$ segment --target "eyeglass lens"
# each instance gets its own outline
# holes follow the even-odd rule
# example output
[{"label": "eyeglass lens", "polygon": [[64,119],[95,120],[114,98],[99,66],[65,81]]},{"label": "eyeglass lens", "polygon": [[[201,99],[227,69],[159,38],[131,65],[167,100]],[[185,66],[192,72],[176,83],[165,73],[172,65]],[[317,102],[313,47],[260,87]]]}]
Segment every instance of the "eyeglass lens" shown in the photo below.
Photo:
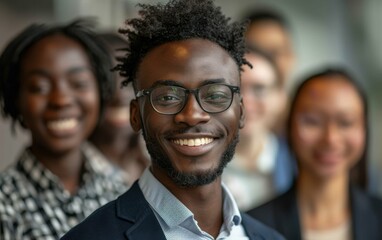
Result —
[{"label": "eyeglass lens", "polygon": [[224,111],[231,105],[232,101],[233,93],[230,87],[226,85],[220,84],[210,84],[194,90],[188,90],[181,87],[175,86],[161,86],[153,89],[150,96],[152,104],[155,110],[161,113],[168,114],[176,114],[182,110],[186,103],[188,94],[193,93],[196,97],[198,102],[203,110],[210,113],[215,113]]}]

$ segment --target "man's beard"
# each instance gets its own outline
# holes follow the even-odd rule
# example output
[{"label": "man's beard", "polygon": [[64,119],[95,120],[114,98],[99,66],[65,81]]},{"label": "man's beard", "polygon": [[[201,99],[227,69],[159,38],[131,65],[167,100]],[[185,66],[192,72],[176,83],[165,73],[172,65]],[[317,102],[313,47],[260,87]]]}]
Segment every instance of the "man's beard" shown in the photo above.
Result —
[{"label": "man's beard", "polygon": [[223,170],[226,166],[232,159],[234,155],[236,146],[239,140],[239,133],[237,132],[234,139],[230,143],[227,148],[223,153],[220,159],[219,164],[216,168],[206,171],[202,171],[191,173],[185,173],[181,172],[174,168],[174,167],[167,155],[155,140],[146,136],[146,134],[143,134],[149,154],[150,154],[152,163],[158,166],[164,170],[170,178],[175,184],[184,188],[191,188],[208,184],[212,182],[218,178],[223,172]]}]

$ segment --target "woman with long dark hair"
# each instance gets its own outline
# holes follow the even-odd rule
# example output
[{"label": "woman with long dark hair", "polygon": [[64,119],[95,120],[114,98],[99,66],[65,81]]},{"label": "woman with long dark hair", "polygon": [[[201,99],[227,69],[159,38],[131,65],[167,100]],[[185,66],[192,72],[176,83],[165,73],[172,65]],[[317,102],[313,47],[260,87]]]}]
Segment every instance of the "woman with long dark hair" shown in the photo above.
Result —
[{"label": "woman with long dark hair", "polygon": [[299,173],[294,185],[287,193],[264,205],[250,211],[251,215],[276,229],[288,239],[318,239],[382,239],[380,227],[382,223],[382,201],[367,194],[365,190],[367,181],[366,166],[368,135],[368,108],[365,94],[350,74],[343,70],[329,69],[309,77],[298,87],[291,105],[287,131],[289,143],[297,161]]},{"label": "woman with long dark hair", "polygon": [[112,166],[85,141],[96,126],[104,105],[114,86],[110,71],[111,63],[106,47],[88,27],[87,21],[75,21],[67,25],[57,25],[34,24],[28,27],[10,41],[0,57],[0,105],[4,116],[12,120],[13,126],[20,125],[30,133],[30,142],[15,163],[0,174],[0,239],[57,239],[99,207],[115,198],[127,188],[120,173],[108,174]]}]

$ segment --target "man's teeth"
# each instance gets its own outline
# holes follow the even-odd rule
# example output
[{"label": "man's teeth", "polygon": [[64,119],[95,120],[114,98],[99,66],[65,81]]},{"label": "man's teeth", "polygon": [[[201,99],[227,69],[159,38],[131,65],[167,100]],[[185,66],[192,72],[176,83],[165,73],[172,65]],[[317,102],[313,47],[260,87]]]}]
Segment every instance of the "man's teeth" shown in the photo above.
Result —
[{"label": "man's teeth", "polygon": [[52,130],[57,130],[59,131],[71,129],[75,127],[77,125],[78,121],[74,118],[69,118],[71,119],[65,119],[53,121],[48,122],[47,127]]},{"label": "man's teeth", "polygon": [[177,139],[173,140],[174,143],[183,146],[199,146],[208,144],[212,142],[213,140],[213,138],[197,138],[193,139]]}]

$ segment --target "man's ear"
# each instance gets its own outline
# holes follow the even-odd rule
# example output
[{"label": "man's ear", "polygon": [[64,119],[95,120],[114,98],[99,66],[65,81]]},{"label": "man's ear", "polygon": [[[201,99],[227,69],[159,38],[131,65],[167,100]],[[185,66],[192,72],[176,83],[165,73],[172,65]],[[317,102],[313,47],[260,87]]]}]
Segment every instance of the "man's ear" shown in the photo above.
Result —
[{"label": "man's ear", "polygon": [[240,115],[239,128],[242,129],[244,127],[245,123],[245,109],[243,99],[244,98],[240,97]]},{"label": "man's ear", "polygon": [[140,112],[138,100],[134,99],[130,102],[130,122],[132,127],[134,131],[138,132],[141,128],[142,127],[141,125]]}]

